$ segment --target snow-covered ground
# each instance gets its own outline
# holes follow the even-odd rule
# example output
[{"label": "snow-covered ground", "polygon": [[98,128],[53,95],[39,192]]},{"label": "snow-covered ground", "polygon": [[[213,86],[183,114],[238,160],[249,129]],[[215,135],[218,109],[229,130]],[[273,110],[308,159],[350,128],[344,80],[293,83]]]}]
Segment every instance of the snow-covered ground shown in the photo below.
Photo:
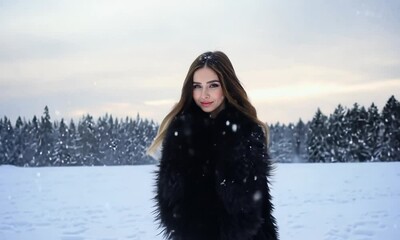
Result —
[{"label": "snow-covered ground", "polygon": [[[153,182],[155,166],[91,167],[82,167],[20,168],[9,166],[0,166],[0,239],[63,239],[67,240],[102,239],[125,239],[162,240],[161,236],[157,236],[158,231],[152,215],[153,205]],[[398,240],[400,235],[400,162],[396,163],[334,164],[278,164],[275,173],[272,192],[276,206],[275,215],[278,222],[281,240],[299,239],[362,240],[372,239],[379,240]]]}]

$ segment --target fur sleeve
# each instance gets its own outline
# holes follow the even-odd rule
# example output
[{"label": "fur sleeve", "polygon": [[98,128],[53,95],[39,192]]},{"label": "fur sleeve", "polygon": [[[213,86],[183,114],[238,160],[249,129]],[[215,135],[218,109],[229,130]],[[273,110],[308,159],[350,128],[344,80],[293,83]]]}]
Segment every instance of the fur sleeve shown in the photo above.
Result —
[{"label": "fur sleeve", "polygon": [[174,234],[182,228],[181,213],[179,207],[183,197],[184,191],[184,181],[182,161],[182,149],[185,143],[182,134],[182,121],[178,118],[173,121],[168,129],[167,134],[163,142],[162,153],[158,171],[156,177],[156,195],[155,197],[157,210],[156,208],[157,217],[163,230],[164,235],[169,239],[173,239],[175,238]]},{"label": "fur sleeve", "polygon": [[242,129],[236,133],[232,133],[228,138],[222,146],[220,154],[220,159],[217,164],[216,179],[217,192],[222,202],[224,208],[225,214],[221,224],[221,239],[225,240],[236,239],[251,239],[258,232],[266,217],[263,207],[264,198],[270,198],[267,181],[267,177],[269,173],[269,168],[265,134],[261,127],[252,123],[250,127]]}]

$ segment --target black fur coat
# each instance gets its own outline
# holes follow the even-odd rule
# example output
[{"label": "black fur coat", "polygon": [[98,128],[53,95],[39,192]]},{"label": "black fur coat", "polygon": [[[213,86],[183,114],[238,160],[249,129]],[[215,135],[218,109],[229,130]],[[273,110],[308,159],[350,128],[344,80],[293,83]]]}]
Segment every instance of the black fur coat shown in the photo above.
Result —
[{"label": "black fur coat", "polygon": [[231,106],[227,105],[225,109],[221,111],[215,119],[210,118],[208,114],[202,112],[199,108],[178,116],[173,119],[163,142],[162,154],[156,179],[156,211],[165,235],[167,239],[182,240],[273,240],[278,239],[275,219],[272,215],[273,208],[268,184],[271,170],[271,165],[267,150],[265,136],[261,127],[250,120]]}]

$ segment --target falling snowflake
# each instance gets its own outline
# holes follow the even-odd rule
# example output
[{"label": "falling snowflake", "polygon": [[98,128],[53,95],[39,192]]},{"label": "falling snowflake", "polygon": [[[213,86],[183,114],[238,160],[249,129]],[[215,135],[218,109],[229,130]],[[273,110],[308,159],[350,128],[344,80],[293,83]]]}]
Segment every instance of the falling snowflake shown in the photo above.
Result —
[{"label": "falling snowflake", "polygon": [[234,124],[232,126],[232,131],[235,132],[237,131],[237,126],[238,125]]},{"label": "falling snowflake", "polygon": [[262,196],[261,191],[256,191],[253,196],[253,200],[256,202],[257,202],[262,199]]}]

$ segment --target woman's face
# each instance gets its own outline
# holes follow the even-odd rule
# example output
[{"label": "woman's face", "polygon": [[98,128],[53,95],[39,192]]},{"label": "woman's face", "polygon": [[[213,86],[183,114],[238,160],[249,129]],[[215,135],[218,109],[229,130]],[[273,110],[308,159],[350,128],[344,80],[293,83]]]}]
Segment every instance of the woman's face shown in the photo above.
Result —
[{"label": "woman's face", "polygon": [[224,95],[222,89],[221,83],[216,73],[210,68],[205,67],[199,69],[194,72],[193,79],[193,98],[196,104],[205,112],[210,113],[213,118],[224,108]]}]

